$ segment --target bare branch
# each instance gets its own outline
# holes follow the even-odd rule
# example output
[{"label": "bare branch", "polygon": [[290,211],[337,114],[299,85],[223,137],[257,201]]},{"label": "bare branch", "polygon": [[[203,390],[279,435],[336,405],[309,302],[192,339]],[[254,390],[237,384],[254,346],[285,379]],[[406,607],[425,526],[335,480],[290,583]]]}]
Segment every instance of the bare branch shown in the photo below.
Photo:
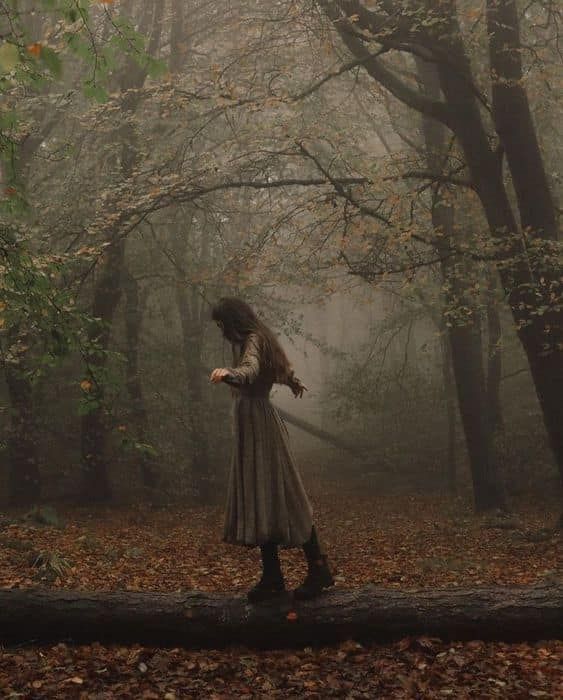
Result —
[{"label": "bare branch", "polygon": [[328,0],[318,0],[319,4],[332,21],[335,28],[339,33],[346,46],[357,59],[361,59],[368,74],[403,103],[421,113],[438,120],[450,128],[453,128],[454,116],[450,107],[442,101],[430,99],[401,80],[374,55],[365,47],[360,39],[345,28],[349,22],[348,18],[343,16],[337,4]]},{"label": "bare branch", "polygon": [[373,54],[368,52],[369,55],[364,58],[356,59],[342,65],[341,68],[336,71],[329,73],[304,91],[290,98],[295,102],[300,100],[310,95],[316,91],[331,79],[338,77],[347,72],[355,68],[364,65],[369,60],[384,53],[389,49],[383,47],[381,50]]},{"label": "bare branch", "polygon": [[458,178],[453,175],[443,174],[412,170],[414,171],[408,171],[399,175],[389,176],[383,178],[384,181],[388,181],[404,179],[414,179],[429,180],[434,183],[447,184],[469,188],[474,190],[475,186],[473,182],[462,178]]},{"label": "bare branch", "polygon": [[327,180],[332,183],[337,194],[354,206],[360,214],[369,216],[389,225],[391,224],[390,220],[379,212],[377,209],[363,205],[353,198],[350,192],[345,189],[344,184],[341,179],[333,178],[316,157],[300,142],[297,145],[303,154],[314,162],[319,171],[323,173]]}]

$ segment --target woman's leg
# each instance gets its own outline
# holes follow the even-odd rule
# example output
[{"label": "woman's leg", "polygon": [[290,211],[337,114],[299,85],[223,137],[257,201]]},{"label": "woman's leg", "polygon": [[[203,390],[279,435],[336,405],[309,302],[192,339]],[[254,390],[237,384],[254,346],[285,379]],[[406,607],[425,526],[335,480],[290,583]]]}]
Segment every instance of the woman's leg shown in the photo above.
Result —
[{"label": "woman's leg", "polygon": [[279,557],[278,545],[274,543],[267,543],[260,546],[261,557],[263,570],[263,577],[270,581],[276,582],[283,579]]},{"label": "woman's leg", "polygon": [[323,554],[315,526],[313,525],[309,540],[303,544],[303,548],[308,565],[310,566],[316,562],[322,563]]},{"label": "woman's leg", "polygon": [[263,571],[260,581],[246,594],[250,602],[258,602],[280,594],[285,591],[285,584],[279,558],[278,545],[274,543],[266,543],[260,546],[260,551]]},{"label": "woman's leg", "polygon": [[294,592],[295,598],[303,600],[313,598],[320,594],[324,589],[333,585],[334,581],[328,563],[326,554],[324,554],[320,544],[315,526],[313,525],[310,537],[303,545],[303,549],[307,561],[308,571],[305,581]]}]

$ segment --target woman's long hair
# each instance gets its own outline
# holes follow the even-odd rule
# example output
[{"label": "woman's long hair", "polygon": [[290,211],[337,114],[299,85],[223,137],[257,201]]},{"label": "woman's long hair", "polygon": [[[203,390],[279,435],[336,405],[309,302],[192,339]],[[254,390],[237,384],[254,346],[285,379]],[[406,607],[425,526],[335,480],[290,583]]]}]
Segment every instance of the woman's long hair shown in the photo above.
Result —
[{"label": "woman's long hair", "polygon": [[214,306],[212,310],[212,320],[222,323],[223,336],[234,345],[237,344],[243,346],[245,341],[249,334],[255,334],[259,337],[261,349],[261,358],[265,365],[271,369],[278,383],[283,383],[292,376],[293,372],[287,357],[275,335],[256,315],[252,308],[245,302],[240,299],[232,297],[222,297]]}]

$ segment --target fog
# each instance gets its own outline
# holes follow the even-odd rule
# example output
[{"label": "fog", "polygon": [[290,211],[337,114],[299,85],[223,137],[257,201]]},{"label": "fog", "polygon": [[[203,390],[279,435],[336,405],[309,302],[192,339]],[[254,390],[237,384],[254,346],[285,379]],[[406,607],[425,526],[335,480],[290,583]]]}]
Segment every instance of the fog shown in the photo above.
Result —
[{"label": "fog", "polygon": [[[287,385],[274,385],[270,401],[281,411],[293,453],[340,587],[374,583],[392,587],[535,583],[560,574],[559,521],[563,491],[563,330],[560,217],[562,144],[557,94],[559,13],[548,3],[504,3],[480,12],[471,2],[443,3],[129,0],[83,3],[21,2],[0,2],[0,519],[7,538],[0,549],[3,588],[56,585],[74,589],[243,590],[251,581],[258,554],[222,542],[224,510],[237,442],[233,390],[209,380],[214,368],[235,368],[231,344],[211,318],[220,297],[242,298],[277,336],[306,392],[297,399]],[[292,577],[305,564],[291,551]],[[22,537],[35,559],[12,544]]]}]

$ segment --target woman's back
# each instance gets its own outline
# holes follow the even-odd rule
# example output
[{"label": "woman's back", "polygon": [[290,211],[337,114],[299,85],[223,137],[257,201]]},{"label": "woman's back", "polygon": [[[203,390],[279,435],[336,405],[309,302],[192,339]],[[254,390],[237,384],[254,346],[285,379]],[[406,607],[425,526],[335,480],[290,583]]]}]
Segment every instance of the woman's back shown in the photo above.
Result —
[{"label": "woman's back", "polygon": [[231,376],[227,382],[233,386],[241,396],[267,398],[275,381],[275,371],[269,367],[263,352],[263,346],[259,335],[255,333],[250,333],[241,346],[233,346],[233,354],[235,367],[229,369]]}]

